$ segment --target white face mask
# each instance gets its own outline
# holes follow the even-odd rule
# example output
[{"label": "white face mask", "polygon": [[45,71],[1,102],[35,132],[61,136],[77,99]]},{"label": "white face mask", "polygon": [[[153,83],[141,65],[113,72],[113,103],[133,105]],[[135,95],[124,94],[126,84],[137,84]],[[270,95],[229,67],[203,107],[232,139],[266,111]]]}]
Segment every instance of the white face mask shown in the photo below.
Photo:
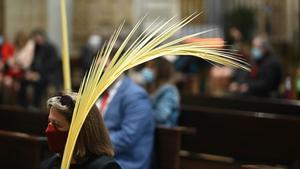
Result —
[{"label": "white face mask", "polygon": [[102,42],[102,38],[98,35],[91,35],[88,40],[88,45],[93,48],[96,49],[100,48],[100,46]]}]

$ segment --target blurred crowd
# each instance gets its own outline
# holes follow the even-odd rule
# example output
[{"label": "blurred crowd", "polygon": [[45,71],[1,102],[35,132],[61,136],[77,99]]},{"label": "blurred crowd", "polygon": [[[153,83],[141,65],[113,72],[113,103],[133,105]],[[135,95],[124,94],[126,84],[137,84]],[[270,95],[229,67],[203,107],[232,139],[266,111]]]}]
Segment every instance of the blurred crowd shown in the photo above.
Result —
[{"label": "blurred crowd", "polygon": [[60,59],[56,49],[53,44],[50,43],[44,31],[38,29],[33,31],[30,35],[20,31],[16,34],[13,42],[11,42],[4,36],[1,37],[0,50],[0,82],[1,104],[17,104],[24,107],[31,108],[40,108],[42,103],[43,97],[46,93],[49,86],[52,85],[58,90],[60,89],[61,83]]},{"label": "blurred crowd", "polygon": [[[294,81],[288,76],[284,76],[280,58],[274,50],[267,35],[257,35],[253,37],[250,43],[244,42],[242,33],[235,27],[231,27],[228,32],[230,45],[224,45],[224,51],[233,52],[235,56],[251,64],[250,71],[240,70],[213,64],[191,56],[165,56],[145,63],[122,74],[98,99],[93,109],[96,113],[100,113],[108,130],[115,153],[115,159],[124,168],[151,168],[152,152],[154,137],[155,126],[172,127],[177,126],[177,121],[180,114],[180,101],[182,95],[202,95],[222,97],[227,96],[250,97],[295,99],[295,95],[292,91]],[[18,105],[30,109],[43,109],[52,89],[52,94],[62,90],[62,82],[61,59],[56,48],[48,39],[44,31],[40,30],[34,30],[28,35],[22,32],[17,33],[12,43],[4,37],[0,38],[0,84],[1,104]],[[72,70],[76,69],[80,71],[82,77],[89,68],[95,55],[103,45],[105,40],[101,35],[94,33],[89,36],[86,43],[81,49],[80,55],[77,59],[79,63],[76,68],[72,67]],[[296,72],[298,79],[295,86],[300,89],[300,70]],[[117,52],[119,41],[111,53]],[[75,99],[71,99],[71,105],[75,105]],[[212,40],[212,39],[198,39],[193,40]],[[67,97],[57,96],[61,99]],[[112,59],[113,55],[108,58]]]},{"label": "blurred crowd", "polygon": [[[167,56],[161,59],[150,61],[127,72],[128,76],[132,78],[136,83],[144,87],[153,98],[156,101],[160,94],[167,90],[173,91],[170,98],[179,98],[171,101],[179,103],[180,98],[179,93],[189,95],[228,96],[247,96],[295,99],[296,95],[291,91],[294,85],[294,81],[291,77],[283,75],[281,60],[277,53],[273,50],[272,45],[267,35],[259,35],[253,36],[252,40],[249,44],[244,40],[242,34],[237,27],[232,26],[228,31],[228,38],[223,40],[231,44],[223,46],[225,49],[235,53],[238,57],[251,64],[251,68],[250,72],[212,64],[200,59],[189,56]],[[61,90],[62,86],[61,60],[56,48],[48,39],[44,31],[37,29],[28,34],[21,31],[16,34],[12,43],[4,36],[0,36],[0,82],[1,104],[16,104],[28,108],[42,108],[42,104],[50,90],[55,91]],[[88,70],[93,58],[104,43],[105,38],[96,33],[92,33],[87,39],[86,43],[81,49],[79,59],[80,63],[78,68],[82,75]],[[300,80],[296,80],[295,87],[300,86]],[[299,70],[295,77],[300,77]],[[162,107],[158,103],[156,107]]]}]

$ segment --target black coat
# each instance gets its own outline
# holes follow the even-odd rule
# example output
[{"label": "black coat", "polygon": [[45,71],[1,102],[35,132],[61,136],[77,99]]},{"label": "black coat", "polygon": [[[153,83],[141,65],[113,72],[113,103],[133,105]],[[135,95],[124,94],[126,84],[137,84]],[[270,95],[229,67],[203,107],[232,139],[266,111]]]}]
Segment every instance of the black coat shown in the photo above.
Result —
[{"label": "black coat", "polygon": [[44,43],[39,45],[36,45],[35,50],[33,61],[31,65],[30,70],[36,72],[41,76],[40,80],[45,81],[48,83],[52,83],[55,82],[60,79],[57,77],[60,72],[61,65],[59,62],[59,58],[56,49],[51,43],[47,42]]},{"label": "black coat", "polygon": [[282,73],[281,70],[281,66],[276,57],[272,56],[273,55],[269,55],[264,57],[257,63],[258,69],[256,74],[254,77],[250,78],[249,85],[249,89],[248,94],[253,96],[264,97],[269,97],[277,93],[281,80]]},{"label": "black coat", "polygon": [[[89,157],[82,160],[75,165],[71,165],[70,168],[71,169],[121,169],[121,168],[117,162],[111,157],[105,156],[91,156],[93,157]],[[62,159],[57,154],[42,162],[41,167],[41,169],[60,169],[61,161]]]}]

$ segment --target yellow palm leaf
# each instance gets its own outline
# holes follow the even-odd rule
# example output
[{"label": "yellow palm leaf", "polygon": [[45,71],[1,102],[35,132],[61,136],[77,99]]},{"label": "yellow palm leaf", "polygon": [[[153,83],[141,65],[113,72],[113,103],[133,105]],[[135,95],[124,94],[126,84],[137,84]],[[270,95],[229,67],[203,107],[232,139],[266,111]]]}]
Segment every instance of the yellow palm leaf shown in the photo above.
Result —
[{"label": "yellow palm leaf", "polygon": [[198,16],[194,14],[178,22],[171,24],[173,20],[171,19],[165,22],[154,22],[129,45],[129,41],[130,41],[142,22],[142,20],[135,26],[125,39],[104,71],[104,67],[107,65],[108,59],[122,29],[123,24],[117,29],[109,40],[95,58],[88,73],[85,76],[83,80],[78,93],[73,116],[67,141],[63,157],[61,168],[65,169],[69,168],[70,163],[77,138],[89,111],[99,97],[123,72],[131,68],[140,64],[164,55],[190,55],[204,59],[208,61],[220,64],[249,70],[249,67],[247,63],[237,58],[231,53],[225,50],[219,49],[220,44],[200,42],[181,44],[180,43],[189,38],[197,36],[209,32],[206,31],[185,36],[174,40],[169,40],[172,36],[191,21]]}]

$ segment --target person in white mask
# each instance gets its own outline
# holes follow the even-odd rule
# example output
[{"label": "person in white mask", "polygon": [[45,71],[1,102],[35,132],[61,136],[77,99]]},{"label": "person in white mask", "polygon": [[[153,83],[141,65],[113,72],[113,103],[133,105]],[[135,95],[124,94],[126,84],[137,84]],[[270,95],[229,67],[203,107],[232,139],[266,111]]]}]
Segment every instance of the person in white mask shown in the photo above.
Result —
[{"label": "person in white mask", "polygon": [[251,72],[249,73],[248,82],[240,84],[237,88],[240,93],[247,95],[259,97],[278,97],[278,89],[280,84],[281,78],[281,67],[280,63],[277,58],[273,52],[271,45],[267,37],[262,35],[254,37],[252,42],[251,55]]},{"label": "person in white mask", "polygon": [[82,67],[83,73],[87,71],[89,69],[93,59],[96,54],[97,54],[98,50],[100,50],[102,46],[103,41],[101,36],[98,34],[94,33],[90,35],[85,46],[82,49],[81,53]]}]

